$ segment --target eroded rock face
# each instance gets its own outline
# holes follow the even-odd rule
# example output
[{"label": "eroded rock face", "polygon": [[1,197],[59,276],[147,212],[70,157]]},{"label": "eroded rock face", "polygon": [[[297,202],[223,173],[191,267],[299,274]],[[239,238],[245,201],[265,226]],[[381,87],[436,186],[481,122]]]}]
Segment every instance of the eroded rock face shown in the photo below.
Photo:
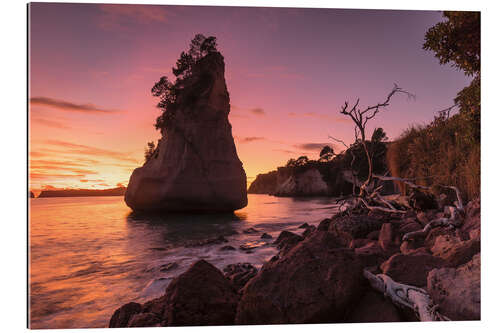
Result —
[{"label": "eroded rock face", "polygon": [[359,303],[347,317],[346,322],[359,323],[382,322],[396,322],[403,321],[402,318],[397,309],[391,302],[382,295],[373,291],[368,291],[363,297]]},{"label": "eroded rock face", "polygon": [[167,326],[212,325],[226,325],[233,324],[238,299],[235,290],[231,284],[218,269],[204,260],[200,260],[194,264],[184,273],[180,275],[171,282],[165,291],[166,301],[164,316],[167,321]]},{"label": "eroded rock face", "polygon": [[391,277],[394,281],[405,284],[421,287],[426,285],[427,281],[427,275],[432,269],[439,268],[446,266],[446,263],[443,259],[427,254],[418,253],[406,255],[398,253],[392,256],[385,262],[380,265],[381,271]]},{"label": "eroded rock face", "polygon": [[179,104],[173,123],[168,130],[162,129],[162,137],[152,158],[141,167],[133,170],[125,196],[125,203],[135,211],[232,211],[245,207],[247,203],[246,175],[237,154],[228,117],[230,109],[229,98],[224,76],[224,61],[221,53],[211,53],[199,61],[199,79],[185,89],[178,98]]},{"label": "eroded rock face", "polygon": [[479,253],[474,256],[472,260],[456,269],[454,268],[445,268],[432,270],[429,274],[427,280],[427,288],[435,303],[439,305],[439,311],[446,316],[453,320],[480,320],[480,305],[481,301],[480,284],[480,255]]},{"label": "eroded rock face", "polygon": [[283,180],[280,179],[278,170],[278,183],[274,195],[279,196],[325,196],[331,194],[328,185],[324,180],[320,172],[316,169],[310,169],[299,174],[292,174]]},{"label": "eroded rock face", "polygon": [[333,235],[324,231],[315,231],[311,236],[298,244],[283,257],[266,263],[255,277],[248,282],[243,290],[243,294],[239,304],[235,324],[242,324],[314,323],[343,321],[349,310],[358,302],[363,293],[366,283],[362,275],[363,265],[351,249],[340,248]]}]

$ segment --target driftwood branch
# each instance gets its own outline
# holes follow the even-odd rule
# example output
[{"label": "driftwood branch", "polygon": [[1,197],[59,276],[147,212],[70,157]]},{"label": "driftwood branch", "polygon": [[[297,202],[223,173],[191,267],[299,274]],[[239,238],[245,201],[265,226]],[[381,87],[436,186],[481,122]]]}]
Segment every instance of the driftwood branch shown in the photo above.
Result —
[{"label": "driftwood branch", "polygon": [[455,207],[451,206],[446,206],[444,210],[445,214],[449,214],[449,217],[435,219],[426,224],[423,229],[407,233],[403,236],[402,240],[404,241],[418,237],[424,237],[428,234],[431,229],[438,227],[448,227],[452,229],[456,228],[462,225],[465,213],[459,189],[454,186],[446,186],[442,185],[442,187],[453,189],[455,191],[457,198],[455,202]]},{"label": "driftwood branch", "polygon": [[361,198],[359,198],[366,208],[373,211],[380,211],[388,213],[395,213],[402,214],[406,213],[406,211],[393,208],[387,208],[379,206],[372,206],[367,203],[365,199]]},{"label": "driftwood branch", "polygon": [[396,305],[400,307],[407,307],[414,310],[418,317],[422,321],[436,321],[451,320],[437,312],[437,307],[433,302],[428,293],[423,289],[412,286],[399,283],[394,281],[388,276],[384,274],[379,274],[375,275],[366,269],[365,268],[363,274],[373,288],[379,292],[383,293],[385,297],[387,297]]}]

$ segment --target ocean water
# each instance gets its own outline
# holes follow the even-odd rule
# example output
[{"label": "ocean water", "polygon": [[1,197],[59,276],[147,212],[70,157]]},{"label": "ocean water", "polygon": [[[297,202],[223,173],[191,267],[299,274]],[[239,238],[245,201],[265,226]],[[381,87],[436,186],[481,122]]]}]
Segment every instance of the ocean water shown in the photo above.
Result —
[{"label": "ocean water", "polygon": [[[106,327],[114,310],[125,303],[133,301],[141,303],[162,295],[166,287],[173,278],[183,272],[196,260],[205,259],[220,269],[231,263],[247,262],[259,267],[278,252],[272,243],[282,230],[300,233],[304,230],[298,228],[304,221],[315,226],[324,218],[332,216],[338,208],[334,198],[279,198],[266,195],[249,194],[248,206],[232,214],[190,215],[181,214],[143,215],[135,214],[126,206],[122,197],[98,197],[42,198],[30,199],[29,250],[29,312],[31,328],[65,328]],[[220,237],[227,238],[227,243],[196,246],[200,241]],[[258,246],[249,252],[238,248],[244,244]],[[221,246],[232,245],[236,251],[220,251]],[[265,232],[274,237],[270,240],[264,240],[259,237]],[[243,232],[252,227],[258,232],[250,233]]]}]

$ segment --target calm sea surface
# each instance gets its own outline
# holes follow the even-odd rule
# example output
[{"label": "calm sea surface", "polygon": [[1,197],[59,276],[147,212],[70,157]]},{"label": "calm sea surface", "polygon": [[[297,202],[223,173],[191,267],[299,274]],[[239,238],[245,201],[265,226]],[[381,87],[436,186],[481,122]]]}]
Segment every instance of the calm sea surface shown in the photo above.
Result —
[{"label": "calm sea surface", "polygon": [[[204,259],[221,269],[230,263],[247,262],[259,267],[278,251],[271,244],[283,229],[302,233],[298,227],[305,222],[316,225],[324,218],[330,217],[338,208],[333,198],[280,198],[264,195],[248,195],[248,206],[232,214],[216,215],[172,215],[144,216],[133,214],[121,197],[30,198],[30,319],[32,328],[59,328],[106,327],[114,310],[125,303],[133,301],[143,302],[161,295],[172,278],[185,271],[190,264],[199,259]],[[224,236],[229,243],[192,247],[193,242]],[[259,246],[250,253],[240,250],[239,245],[250,244]],[[238,249],[234,251],[219,251],[223,245],[230,245]],[[259,238],[264,231],[274,237],[267,241]],[[250,227],[259,231],[250,235],[242,232]]]}]

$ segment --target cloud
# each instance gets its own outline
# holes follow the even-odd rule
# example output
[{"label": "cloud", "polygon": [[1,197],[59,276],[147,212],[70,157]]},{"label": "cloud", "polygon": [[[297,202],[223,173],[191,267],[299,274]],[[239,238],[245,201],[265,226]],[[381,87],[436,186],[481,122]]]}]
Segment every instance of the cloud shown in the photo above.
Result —
[{"label": "cloud", "polygon": [[320,150],[325,146],[330,146],[330,147],[334,146],[330,143],[304,143],[302,144],[298,144],[293,146],[298,149],[311,151]]},{"label": "cloud", "polygon": [[262,141],[267,139],[264,137],[245,137],[243,138],[238,138],[238,141],[244,143],[248,143],[256,141]]},{"label": "cloud", "polygon": [[70,129],[70,127],[60,122],[55,121],[46,119],[38,118],[34,118],[33,120],[32,118],[32,123],[37,123],[49,127],[61,129]]},{"label": "cloud", "polygon": [[[45,143],[58,147],[67,148],[67,150],[59,151],[55,150],[54,152],[76,154],[95,156],[99,156],[111,158],[122,161],[138,164],[139,162],[137,159],[126,156],[123,152],[114,151],[80,144],[76,144],[69,142],[57,140],[46,140]],[[45,151],[50,151],[50,149],[42,149]]]},{"label": "cloud", "polygon": [[[230,105],[231,111],[241,111],[253,114],[254,115],[260,116],[264,116],[267,114],[266,113],[263,108],[259,107],[249,108],[243,108],[232,104]],[[244,117],[246,116],[238,114],[234,115],[234,113],[231,115],[238,117]]]},{"label": "cloud", "polygon": [[65,111],[69,111],[89,113],[115,113],[119,110],[104,109],[96,106],[92,104],[77,104],[70,102],[62,100],[55,99],[47,97],[31,97],[30,100],[31,105],[39,105],[51,107],[59,109]]},{"label": "cloud", "polygon": [[261,108],[254,108],[250,110],[250,112],[256,115],[262,116],[265,115],[265,111]]},{"label": "cloud", "polygon": [[151,5],[140,5],[118,4],[100,4],[99,8],[102,14],[98,19],[97,26],[103,29],[125,32],[134,32],[135,27],[130,23],[137,23],[143,25],[149,25],[158,23],[163,24],[169,23],[173,17],[177,16],[174,12],[171,6],[168,11],[165,6]]},{"label": "cloud", "polygon": [[298,154],[296,153],[298,152],[289,150],[283,149],[273,149],[273,151],[280,152],[288,154]]}]

